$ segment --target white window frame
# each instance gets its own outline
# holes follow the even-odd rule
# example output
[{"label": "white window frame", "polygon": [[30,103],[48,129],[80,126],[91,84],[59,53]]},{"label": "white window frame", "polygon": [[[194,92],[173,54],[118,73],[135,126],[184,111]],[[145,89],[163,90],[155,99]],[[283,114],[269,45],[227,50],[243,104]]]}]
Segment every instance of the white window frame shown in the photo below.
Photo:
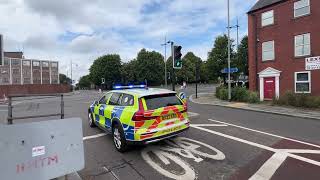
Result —
[{"label": "white window frame", "polygon": [[[263,62],[268,61],[274,61],[275,59],[275,41],[273,40],[271,41],[267,41],[262,43],[261,47],[262,51],[262,60]],[[265,43],[269,43],[272,42],[273,48],[272,50],[273,54],[273,58],[271,59],[265,59],[264,56],[265,51],[266,52],[270,52],[272,51],[268,51],[264,50],[264,45]]]},{"label": "white window frame", "polygon": [[[295,57],[299,57],[310,56],[311,54],[311,35],[310,33],[306,33],[304,34],[296,35],[294,38],[294,48],[295,46],[294,51]],[[302,46],[303,48],[303,54],[299,55],[297,55],[296,50],[297,47],[301,47]],[[301,45],[297,45],[297,38],[302,36],[303,38],[303,44]],[[306,44],[305,42],[305,38],[308,34],[309,38],[309,44]],[[309,51],[307,53],[305,52],[304,51],[305,46],[309,46]]]},{"label": "white window frame", "polygon": [[[303,71],[299,72],[295,72],[295,80],[294,84],[295,88],[295,93],[311,93],[311,71]],[[297,91],[297,83],[309,83],[309,91]],[[297,76],[298,74],[302,74],[303,73],[308,73],[308,81],[297,81]]]},{"label": "white window frame", "polygon": [[[267,11],[261,14],[261,26],[263,27],[271,25],[275,24],[274,23],[274,10],[269,10],[271,11]],[[268,24],[264,24],[264,20],[265,21],[269,19],[271,19],[272,17],[272,23]],[[265,15],[268,13],[272,13],[272,16],[270,17],[264,18],[264,14]]]},{"label": "white window frame", "polygon": [[[302,0],[294,2],[294,18],[303,17],[301,16],[309,15],[311,13],[311,9],[310,0]],[[307,13],[299,15],[296,15],[296,11],[303,8],[306,8],[307,6],[309,11]],[[307,4],[304,6],[298,8],[298,6],[297,8],[299,2],[303,2],[301,1],[307,1]]]}]

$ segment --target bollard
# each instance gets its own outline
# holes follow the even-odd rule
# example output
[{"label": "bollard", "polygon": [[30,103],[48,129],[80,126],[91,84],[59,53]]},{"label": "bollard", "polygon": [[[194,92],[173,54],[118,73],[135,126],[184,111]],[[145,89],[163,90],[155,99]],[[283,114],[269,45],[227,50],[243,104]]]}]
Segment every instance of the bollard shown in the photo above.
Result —
[{"label": "bollard", "polygon": [[12,111],[13,107],[12,106],[12,97],[9,96],[8,101],[8,114],[7,123],[10,124],[8,125],[13,124],[12,115]]}]

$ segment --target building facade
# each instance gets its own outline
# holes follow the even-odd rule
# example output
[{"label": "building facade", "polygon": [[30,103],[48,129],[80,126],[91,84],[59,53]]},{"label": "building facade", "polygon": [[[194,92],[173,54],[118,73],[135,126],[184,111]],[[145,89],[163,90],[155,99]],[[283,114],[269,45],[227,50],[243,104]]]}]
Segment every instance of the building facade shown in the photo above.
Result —
[{"label": "building facade", "polygon": [[37,84],[59,84],[59,66],[58,62],[54,61],[45,61],[25,59],[15,58],[4,57],[3,63],[0,67],[0,85],[14,85]]},{"label": "building facade", "polygon": [[320,11],[320,0],[259,0],[255,5],[248,13],[248,33],[249,39],[248,43],[249,55],[249,76],[250,90],[256,91],[260,92],[260,96],[261,100],[269,100],[276,97],[277,98],[289,91],[296,93],[305,93],[317,96],[320,96]]}]

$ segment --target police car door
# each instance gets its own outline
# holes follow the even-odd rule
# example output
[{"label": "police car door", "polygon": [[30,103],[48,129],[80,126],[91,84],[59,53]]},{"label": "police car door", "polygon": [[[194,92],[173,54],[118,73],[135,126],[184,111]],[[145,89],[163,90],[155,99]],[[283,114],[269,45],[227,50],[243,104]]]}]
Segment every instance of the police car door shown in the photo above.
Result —
[{"label": "police car door", "polygon": [[107,93],[106,95],[102,97],[99,101],[99,103],[96,107],[95,105],[95,119],[99,124],[101,127],[106,128],[106,116],[108,109],[108,105],[107,105],[110,98],[112,94],[111,93]]},{"label": "police car door", "polygon": [[111,121],[115,119],[121,120],[120,119],[123,109],[124,108],[120,106],[120,100],[122,95],[121,93],[113,92],[108,104],[108,112],[106,119],[107,117],[108,122],[106,124],[108,127],[109,129],[111,126]]}]

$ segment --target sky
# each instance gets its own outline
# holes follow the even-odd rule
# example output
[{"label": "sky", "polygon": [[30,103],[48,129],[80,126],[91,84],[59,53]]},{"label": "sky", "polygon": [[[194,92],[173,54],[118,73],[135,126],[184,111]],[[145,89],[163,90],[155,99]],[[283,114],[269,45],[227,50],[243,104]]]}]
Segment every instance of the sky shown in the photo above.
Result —
[{"label": "sky", "polygon": [[[59,61],[60,65],[59,71],[70,76],[71,60],[73,64],[73,80],[89,73],[89,68],[95,59],[106,54],[119,54],[123,62],[127,62],[135,58],[138,52],[143,48],[157,51],[164,54],[163,44],[165,37],[183,47],[182,53],[192,52],[206,61],[208,52],[213,48],[214,38],[227,32],[227,0],[89,0],[0,0],[0,32],[4,37],[4,51],[23,51],[26,59],[35,59]],[[240,30],[239,29],[240,38],[247,34],[247,17],[246,12],[254,5],[257,0],[230,0],[231,25],[236,25],[237,19],[239,20]],[[231,37],[236,40],[236,29],[232,29]]]}]

